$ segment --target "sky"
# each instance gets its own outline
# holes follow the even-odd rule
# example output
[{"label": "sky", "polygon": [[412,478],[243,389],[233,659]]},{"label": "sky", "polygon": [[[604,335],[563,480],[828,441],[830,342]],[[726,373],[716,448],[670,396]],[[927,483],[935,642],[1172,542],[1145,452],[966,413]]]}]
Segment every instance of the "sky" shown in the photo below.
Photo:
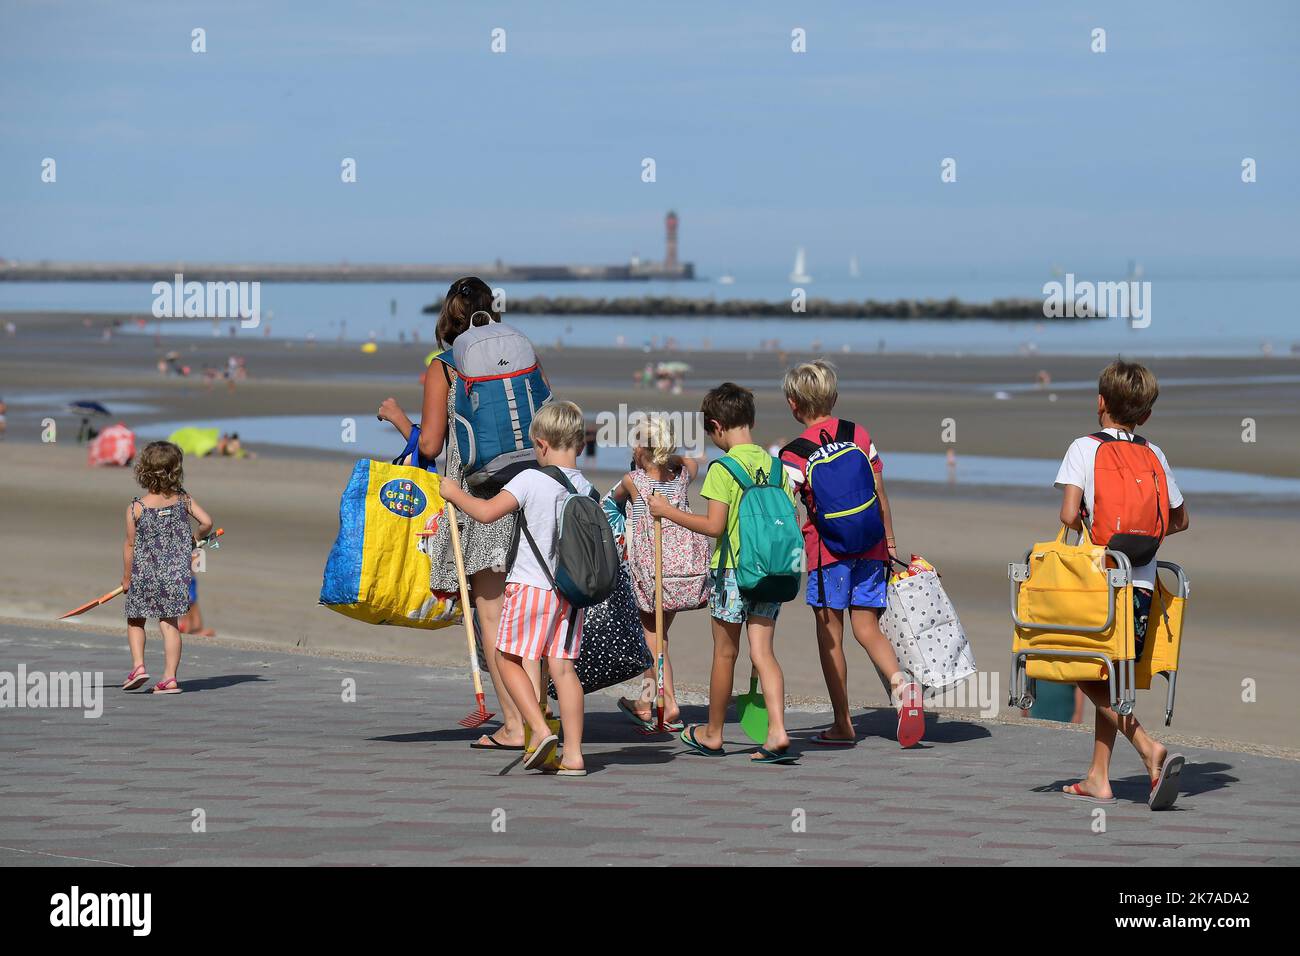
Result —
[{"label": "sky", "polygon": [[[0,2],[0,259],[465,262],[614,262],[662,256],[663,216],[672,207],[681,218],[681,257],[714,272],[787,272],[799,245],[813,263],[859,257],[864,273],[978,275],[1109,268],[1138,258],[1152,275],[1300,275],[1300,3],[1132,3],[600,2],[209,2]],[[1240,181],[1245,157],[1256,160],[1258,182]],[[343,159],[356,160],[357,182],[341,182]],[[40,181],[45,158],[56,160],[56,183]],[[941,182],[943,159],[956,160],[956,182]],[[206,53],[191,52],[193,29],[206,32]],[[1091,52],[1095,28],[1106,30],[1106,52]],[[806,31],[806,53],[791,51],[794,29]],[[505,53],[492,52],[492,30],[505,30]],[[643,159],[655,160],[655,182],[642,182]]]}]

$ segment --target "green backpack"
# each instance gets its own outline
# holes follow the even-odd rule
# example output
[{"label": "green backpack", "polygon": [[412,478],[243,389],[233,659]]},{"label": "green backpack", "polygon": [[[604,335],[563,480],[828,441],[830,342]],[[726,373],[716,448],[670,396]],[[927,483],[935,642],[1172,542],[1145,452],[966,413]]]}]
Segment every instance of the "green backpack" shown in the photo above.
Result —
[{"label": "green backpack", "polygon": [[[793,503],[782,486],[782,467],[776,458],[771,458],[771,466],[766,475],[760,469],[757,484],[738,462],[725,456],[717,461],[727,470],[742,489],[738,505],[739,552],[735,557],[735,570],[738,589],[745,598],[755,601],[784,603],[797,597],[804,563],[804,542]],[[730,535],[724,533],[718,576],[729,567]]]}]

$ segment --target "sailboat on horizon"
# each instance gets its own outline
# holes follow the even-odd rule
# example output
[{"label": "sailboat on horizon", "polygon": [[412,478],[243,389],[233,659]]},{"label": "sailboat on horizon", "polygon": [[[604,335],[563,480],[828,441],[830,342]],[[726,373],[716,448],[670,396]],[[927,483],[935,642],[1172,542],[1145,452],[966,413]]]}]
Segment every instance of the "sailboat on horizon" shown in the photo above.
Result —
[{"label": "sailboat on horizon", "polygon": [[796,283],[803,283],[812,282],[812,277],[806,272],[806,256],[804,247],[798,247],[793,269],[789,276],[789,281]]},{"label": "sailboat on horizon", "polygon": [[855,254],[850,257],[848,269],[850,278],[860,278],[860,271],[858,258]]}]

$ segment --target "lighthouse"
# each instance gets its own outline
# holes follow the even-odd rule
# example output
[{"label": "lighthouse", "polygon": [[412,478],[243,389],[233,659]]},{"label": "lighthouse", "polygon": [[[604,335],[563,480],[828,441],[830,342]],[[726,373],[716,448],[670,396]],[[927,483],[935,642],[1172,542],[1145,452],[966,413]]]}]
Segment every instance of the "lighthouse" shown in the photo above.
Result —
[{"label": "lighthouse", "polygon": [[664,263],[665,269],[670,271],[678,269],[678,218],[675,211],[669,211],[665,219],[666,235],[666,247]]}]

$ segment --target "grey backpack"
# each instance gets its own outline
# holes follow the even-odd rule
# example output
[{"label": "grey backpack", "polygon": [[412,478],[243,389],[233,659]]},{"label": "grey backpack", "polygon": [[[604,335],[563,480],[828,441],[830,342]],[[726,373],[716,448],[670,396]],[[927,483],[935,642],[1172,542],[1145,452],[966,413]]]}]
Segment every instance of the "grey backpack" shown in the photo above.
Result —
[{"label": "grey backpack", "polygon": [[604,602],[614,590],[622,563],[608,519],[594,490],[588,495],[579,494],[561,468],[552,465],[539,469],[565,487],[567,494],[558,505],[556,536],[556,565],[554,575],[528,529],[525,514],[520,509],[514,544],[511,550],[511,564],[517,551],[519,532],[524,536],[551,585],[573,607],[566,646],[571,647],[577,610]]}]

